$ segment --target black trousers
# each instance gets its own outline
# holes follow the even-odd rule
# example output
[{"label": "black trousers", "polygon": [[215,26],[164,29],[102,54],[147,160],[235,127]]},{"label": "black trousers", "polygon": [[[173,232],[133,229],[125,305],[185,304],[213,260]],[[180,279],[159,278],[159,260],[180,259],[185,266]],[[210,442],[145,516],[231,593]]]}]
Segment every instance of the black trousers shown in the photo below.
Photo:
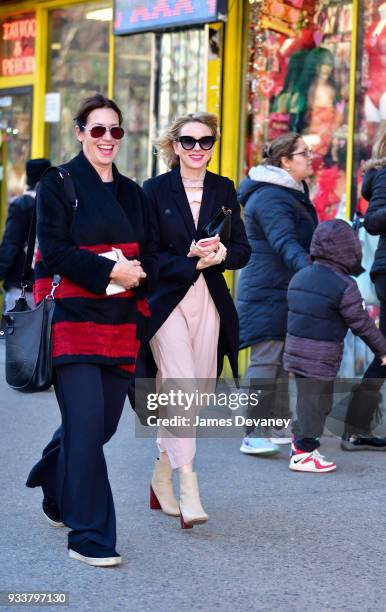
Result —
[{"label": "black trousers", "polygon": [[333,398],[334,381],[306,378],[297,374],[295,376],[297,391],[297,417],[292,425],[292,429],[294,436],[294,442],[298,448],[307,452],[311,452],[320,446],[319,438],[323,432],[326,419],[332,408]]},{"label": "black trousers", "polygon": [[41,486],[46,497],[56,502],[59,508],[63,522],[71,529],[68,537],[69,545],[89,540],[114,549],[116,542],[116,524],[114,507],[103,449],[103,445],[110,440],[117,428],[127,394],[129,381],[97,365],[81,364],[70,364],[55,368],[54,386],[62,417],[62,424],[44,450],[42,458],[33,468],[26,483],[30,487]]},{"label": "black trousers", "polygon": [[[381,391],[386,375],[386,366],[382,366],[380,361],[376,356],[367,369],[361,382],[353,392],[351,398],[347,411],[345,421],[345,433],[349,435],[357,433],[360,434],[366,434],[371,432],[373,423],[381,413],[382,396]],[[375,277],[375,287],[377,295],[380,301],[380,314],[379,327],[384,336],[386,336],[386,273]]]}]

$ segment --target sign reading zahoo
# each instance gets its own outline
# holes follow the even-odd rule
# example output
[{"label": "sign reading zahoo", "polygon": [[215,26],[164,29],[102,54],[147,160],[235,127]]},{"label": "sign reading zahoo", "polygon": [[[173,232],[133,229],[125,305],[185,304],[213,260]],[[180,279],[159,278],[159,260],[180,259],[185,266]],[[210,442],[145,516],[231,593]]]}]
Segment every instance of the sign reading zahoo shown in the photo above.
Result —
[{"label": "sign reading zahoo", "polygon": [[32,74],[35,72],[35,50],[36,28],[36,21],[34,13],[30,13],[16,17],[9,17],[0,23],[0,75],[5,77]]},{"label": "sign reading zahoo", "polygon": [[225,19],[227,0],[115,0],[114,7],[114,35],[132,34],[139,32],[170,29],[208,23]]}]

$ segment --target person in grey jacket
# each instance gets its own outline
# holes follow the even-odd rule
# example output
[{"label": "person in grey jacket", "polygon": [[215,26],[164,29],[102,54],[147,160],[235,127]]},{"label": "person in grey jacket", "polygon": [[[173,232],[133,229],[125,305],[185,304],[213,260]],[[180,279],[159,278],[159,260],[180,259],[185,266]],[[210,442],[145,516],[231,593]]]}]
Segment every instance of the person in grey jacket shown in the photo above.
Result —
[{"label": "person in grey jacket", "polygon": [[288,287],[288,324],[283,363],[286,370],[295,374],[298,394],[297,403],[297,418],[292,427],[294,436],[289,468],[295,471],[323,473],[335,470],[336,465],[319,454],[318,449],[326,418],[332,406],[334,380],[338,372],[342,358],[344,338],[349,328],[369,346],[384,367],[386,363],[386,340],[369,315],[355,281],[350,275],[358,275],[363,271],[361,264],[362,254],[360,242],[357,235],[347,222],[335,219],[321,223],[315,231],[311,244],[312,265],[295,274]]}]

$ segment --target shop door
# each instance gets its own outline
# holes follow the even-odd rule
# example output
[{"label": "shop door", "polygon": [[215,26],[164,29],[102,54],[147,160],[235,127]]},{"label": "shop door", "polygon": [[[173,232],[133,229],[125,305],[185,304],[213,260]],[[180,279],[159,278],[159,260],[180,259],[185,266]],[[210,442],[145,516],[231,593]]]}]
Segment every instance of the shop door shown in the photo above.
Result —
[{"label": "shop door", "polygon": [[12,198],[23,192],[25,185],[25,163],[29,159],[31,150],[32,114],[32,86],[10,89],[0,89],[0,129],[3,141],[0,179],[5,182],[5,188],[2,189],[6,202],[2,204],[2,211]]}]

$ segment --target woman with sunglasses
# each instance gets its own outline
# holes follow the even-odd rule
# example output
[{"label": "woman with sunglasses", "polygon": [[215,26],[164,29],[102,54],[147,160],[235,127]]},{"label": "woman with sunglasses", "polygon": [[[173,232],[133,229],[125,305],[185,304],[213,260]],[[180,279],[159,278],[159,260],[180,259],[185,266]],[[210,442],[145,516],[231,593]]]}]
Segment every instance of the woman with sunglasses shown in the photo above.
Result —
[{"label": "woman with sunglasses", "polygon": [[83,150],[63,167],[71,176],[77,204],[73,211],[62,182],[69,176],[54,168],[42,178],[37,201],[37,231],[39,250],[36,260],[35,300],[39,301],[49,293],[53,274],[59,274],[61,279],[55,293],[55,309],[53,323],[53,350],[54,386],[62,417],[62,423],[29,475],[27,487],[41,486],[43,491],[43,514],[54,528],[65,525],[69,528],[68,545],[70,557],[95,566],[111,566],[120,564],[121,558],[116,551],[116,525],[114,507],[103,450],[103,446],[116,431],[135,366],[143,317],[148,314],[146,295],[152,284],[156,262],[146,199],[140,187],[118,172],[113,162],[118,152],[123,134],[121,111],[113,101],[97,93],[82,103],[75,118],[75,134]]},{"label": "woman with sunglasses", "polygon": [[[316,212],[309,198],[306,180],[312,173],[312,155],[305,142],[298,133],[288,133],[278,137],[267,147],[263,163],[251,169],[239,188],[239,199],[245,210],[245,220],[248,238],[252,248],[252,255],[248,264],[241,273],[238,286],[237,305],[240,322],[240,348],[251,347],[250,364],[245,377],[262,392],[258,406],[248,408],[248,418],[263,418],[290,419],[288,388],[288,375],[282,367],[282,361],[287,325],[287,290],[289,282],[294,273],[311,263],[309,253],[312,236],[317,224]],[[244,454],[271,455],[279,452],[279,444],[290,443],[289,429],[281,428],[273,429],[248,427],[240,449]]]},{"label": "woman with sunglasses", "polygon": [[[240,269],[248,262],[250,251],[233,184],[231,180],[206,171],[219,135],[217,116],[203,112],[182,116],[175,120],[155,144],[171,171],[146,181],[143,187],[153,209],[157,231],[159,258],[159,278],[156,290],[150,297],[151,316],[149,334],[150,341],[144,352],[145,369],[141,368],[141,376],[151,377],[158,376],[166,386],[174,381],[186,391],[213,392],[215,380],[222,371],[224,355],[228,355],[234,376],[238,376],[237,366],[238,346],[238,319],[234,304],[223,275],[225,269]],[[181,516],[181,526],[185,528],[207,521],[208,516],[201,505],[197,479],[193,466],[196,449],[194,428],[182,428],[176,432],[161,426],[158,436],[159,457],[156,461],[151,486],[151,506],[173,516]],[[222,244],[218,236],[202,242],[204,226],[220,211],[223,206],[231,210],[231,236],[228,244]],[[172,481],[172,469],[178,469],[180,482],[180,499],[178,504],[173,490]],[[194,423],[194,409],[186,412],[180,406],[182,412]],[[175,410],[169,405],[171,416]]]}]

